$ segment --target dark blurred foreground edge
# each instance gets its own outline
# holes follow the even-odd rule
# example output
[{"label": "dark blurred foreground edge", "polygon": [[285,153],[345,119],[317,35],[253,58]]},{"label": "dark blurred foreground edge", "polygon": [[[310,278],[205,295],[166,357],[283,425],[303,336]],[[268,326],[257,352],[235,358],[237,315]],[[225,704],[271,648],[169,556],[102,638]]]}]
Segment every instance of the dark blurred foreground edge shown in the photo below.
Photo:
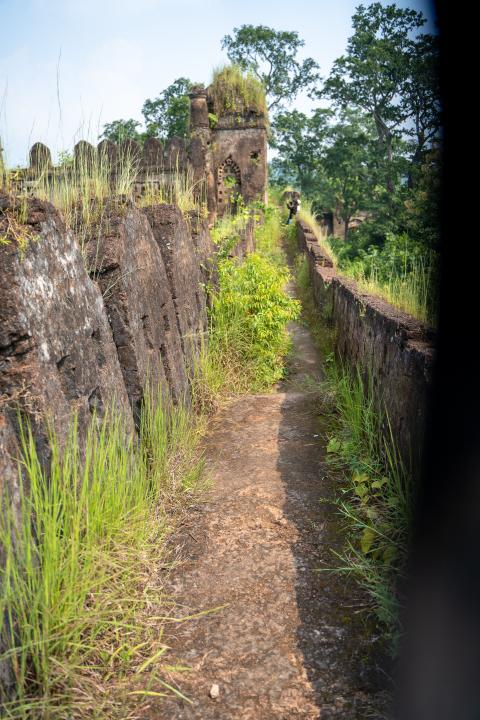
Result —
[{"label": "dark blurred foreground edge", "polygon": [[479,387],[480,365],[480,264],[478,260],[480,195],[479,168],[477,160],[478,133],[478,111],[473,109],[473,101],[478,100],[477,59],[480,48],[480,36],[473,15],[474,4],[441,0],[435,4],[441,39],[441,73],[445,144],[442,198],[442,271],[441,278],[438,357],[433,398],[427,432],[427,450],[423,481],[416,504],[405,620],[406,634],[400,653],[395,716],[400,720],[480,720],[480,398]]}]

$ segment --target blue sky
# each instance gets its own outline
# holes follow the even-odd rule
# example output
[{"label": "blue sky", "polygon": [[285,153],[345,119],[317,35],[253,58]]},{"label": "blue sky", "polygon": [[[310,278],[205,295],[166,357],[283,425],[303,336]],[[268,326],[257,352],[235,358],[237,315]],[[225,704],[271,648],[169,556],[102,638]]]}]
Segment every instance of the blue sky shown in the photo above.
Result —
[{"label": "blue sky", "polygon": [[[350,19],[358,0],[135,0],[0,0],[0,136],[10,166],[25,163],[29,147],[36,141],[46,142],[56,154],[60,149],[71,149],[77,140],[84,138],[95,142],[104,123],[119,118],[142,119],[141,108],[145,99],[154,97],[177,77],[186,76],[195,81],[208,82],[213,68],[225,62],[227,57],[220,49],[221,38],[243,23],[262,24],[284,30],[296,30],[304,40],[303,57],[311,56],[320,64],[321,74],[326,77],[334,59],[342,54],[351,31]],[[429,20],[426,29],[434,31],[434,13],[429,0],[397,0],[397,5],[421,10]],[[304,97],[296,105],[305,110],[310,106]]]}]

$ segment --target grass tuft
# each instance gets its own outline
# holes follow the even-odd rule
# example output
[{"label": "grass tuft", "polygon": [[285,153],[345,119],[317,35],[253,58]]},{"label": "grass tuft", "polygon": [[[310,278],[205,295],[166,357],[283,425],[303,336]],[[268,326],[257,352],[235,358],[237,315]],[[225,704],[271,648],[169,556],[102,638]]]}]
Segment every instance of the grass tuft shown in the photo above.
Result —
[{"label": "grass tuft", "polygon": [[252,73],[244,72],[237,65],[226,65],[214,70],[212,82],[208,89],[209,95],[213,102],[214,112],[217,117],[232,113],[245,114],[253,112],[266,117],[268,113],[263,85]]},{"label": "grass tuft", "polygon": [[359,372],[353,373],[339,367],[332,361],[328,366],[326,389],[334,410],[326,455],[331,465],[338,470],[341,480],[341,488],[335,504],[340,514],[346,522],[347,540],[344,550],[336,555],[338,563],[335,571],[353,576],[371,597],[371,605],[395,651],[401,634],[399,586],[405,570],[411,524],[412,494],[411,477],[404,466],[398,452],[387,417],[379,413],[374,398],[372,377],[364,378]]},{"label": "grass tuft", "polygon": [[8,647],[3,657],[13,666],[18,695],[4,706],[10,718],[128,717],[133,705],[129,694],[140,686],[154,692],[165,691],[165,675],[162,671],[163,656],[168,649],[162,640],[162,626],[151,618],[170,615],[170,600],[164,596],[159,563],[169,563],[164,544],[174,525],[171,507],[178,511],[200,482],[203,465],[197,451],[199,433],[195,421],[185,408],[171,406],[157,393],[146,393],[139,442],[127,438],[121,420],[116,413],[108,413],[100,423],[92,421],[83,449],[79,446],[77,424],[73,419],[65,445],[61,449],[54,432],[50,432],[51,464],[48,472],[41,466],[29,424],[21,420],[20,520],[6,511],[0,521],[0,538],[5,557],[1,580],[2,592],[0,610],[6,622]]}]

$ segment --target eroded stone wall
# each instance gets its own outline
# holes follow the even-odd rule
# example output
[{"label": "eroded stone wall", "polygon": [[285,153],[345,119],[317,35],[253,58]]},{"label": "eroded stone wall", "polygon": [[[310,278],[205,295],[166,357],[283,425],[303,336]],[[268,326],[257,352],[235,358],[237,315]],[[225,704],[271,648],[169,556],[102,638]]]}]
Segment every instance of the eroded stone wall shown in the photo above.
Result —
[{"label": "eroded stone wall", "polygon": [[[52,204],[34,199],[27,200],[0,193],[0,486],[2,501],[14,507],[17,494],[19,443],[18,411],[29,420],[41,461],[48,468],[50,453],[45,422],[50,421],[62,446],[73,414],[77,414],[80,446],[93,416],[101,418],[109,407],[123,416],[126,435],[135,432],[147,383],[175,402],[189,401],[189,373],[207,336],[206,288],[215,278],[215,253],[207,221],[193,212],[185,218],[175,205],[158,205],[142,210],[123,198],[106,203],[82,250]],[[13,682],[8,663],[0,663],[0,698]]]},{"label": "eroded stone wall", "polygon": [[[342,276],[332,266],[332,262],[323,253],[312,231],[303,222],[297,222],[298,246],[307,256],[315,301],[327,323],[331,323],[336,331],[336,353],[340,359],[354,369],[358,367],[364,376],[371,372],[375,397],[379,407],[386,411],[397,447],[406,466],[411,466],[413,473],[418,476],[421,471],[425,426],[431,386],[435,346],[434,332],[415,319],[400,311],[381,299],[362,292],[354,281]],[[389,431],[385,423],[385,433]]]},{"label": "eroded stone wall", "polygon": [[106,308],[126,388],[135,420],[138,426],[144,393],[148,382],[154,392],[162,387],[164,392],[169,391],[175,402],[188,397],[188,382],[180,337],[177,326],[175,305],[162,256],[146,215],[131,202],[122,203],[109,202],[98,224],[92,231],[86,246],[88,267],[91,275],[99,285]]},{"label": "eroded stone wall", "polygon": [[65,227],[58,213],[49,203],[31,199],[24,207],[8,195],[0,195],[0,234],[3,238],[0,249],[0,395],[4,404],[19,406],[29,416],[44,460],[48,456],[43,429],[45,418],[50,417],[62,443],[72,412],[77,413],[80,433],[85,429],[94,413],[101,417],[107,407],[113,403],[123,415],[127,430],[133,423],[115,346],[101,293],[86,271],[82,254],[74,237]]}]

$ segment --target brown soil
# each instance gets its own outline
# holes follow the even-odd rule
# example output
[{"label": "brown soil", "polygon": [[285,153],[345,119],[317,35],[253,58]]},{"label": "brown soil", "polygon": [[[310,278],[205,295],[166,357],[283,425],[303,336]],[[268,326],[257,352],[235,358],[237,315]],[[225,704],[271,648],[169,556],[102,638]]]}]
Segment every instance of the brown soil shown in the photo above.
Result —
[{"label": "brown soil", "polygon": [[[174,626],[165,637],[178,663],[192,668],[176,683],[193,704],[172,697],[151,708],[149,718],[163,720],[271,720],[384,717],[378,710],[385,682],[371,657],[374,640],[362,610],[365,599],[354,584],[335,574],[317,572],[317,568],[333,565],[332,548],[339,547],[341,534],[333,506],[321,501],[332,496],[334,480],[325,462],[325,442],[321,399],[313,384],[321,376],[321,363],[308,330],[296,323],[291,329],[295,349],[289,379],[272,394],[248,396],[231,403],[217,415],[207,439],[206,453],[213,485],[202,504],[198,505],[176,542],[179,556],[186,558],[172,574],[170,590],[180,603],[179,616],[224,606],[218,610]],[[213,685],[218,685],[218,698],[210,697]]]}]

